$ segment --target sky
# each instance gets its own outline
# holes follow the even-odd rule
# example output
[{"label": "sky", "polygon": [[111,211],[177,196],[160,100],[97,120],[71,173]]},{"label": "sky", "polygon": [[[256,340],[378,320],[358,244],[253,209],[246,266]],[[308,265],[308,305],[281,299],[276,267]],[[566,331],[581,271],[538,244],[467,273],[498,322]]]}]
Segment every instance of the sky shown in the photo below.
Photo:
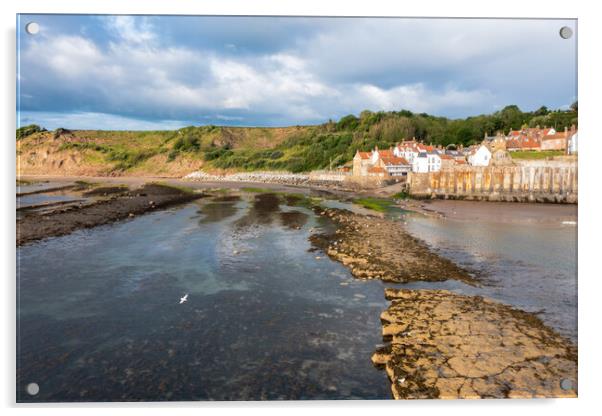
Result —
[{"label": "sky", "polygon": [[[172,129],[191,125],[274,126],[317,124],[368,109],[374,111],[407,110],[454,118],[490,113],[515,103],[524,111],[534,110],[544,105],[551,109],[566,108],[577,99],[576,35],[566,41],[559,36],[559,28],[569,26],[576,34],[576,21],[570,20],[351,18],[48,15],[19,15],[18,23],[17,125],[36,124],[49,128],[132,130]],[[33,36],[24,31],[28,22],[37,22],[41,30]]]}]

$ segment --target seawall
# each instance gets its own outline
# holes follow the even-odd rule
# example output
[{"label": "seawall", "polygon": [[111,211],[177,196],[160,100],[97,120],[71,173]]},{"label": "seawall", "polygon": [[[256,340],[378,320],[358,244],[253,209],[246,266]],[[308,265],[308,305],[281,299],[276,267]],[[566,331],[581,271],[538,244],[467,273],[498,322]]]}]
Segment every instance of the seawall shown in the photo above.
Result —
[{"label": "seawall", "polygon": [[525,202],[577,203],[578,197],[578,168],[576,163],[556,163],[534,162],[510,166],[476,167],[460,167],[449,170],[443,170],[439,172],[421,173],[410,173],[408,179],[410,194],[417,198],[429,198]]}]

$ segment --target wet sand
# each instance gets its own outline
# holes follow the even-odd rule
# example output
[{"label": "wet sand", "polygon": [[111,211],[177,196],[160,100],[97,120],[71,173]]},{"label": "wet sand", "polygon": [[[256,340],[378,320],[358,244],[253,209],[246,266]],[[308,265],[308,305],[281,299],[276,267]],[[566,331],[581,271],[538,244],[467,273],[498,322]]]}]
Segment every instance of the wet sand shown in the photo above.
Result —
[{"label": "wet sand", "polygon": [[287,185],[275,183],[257,182],[253,182],[201,181],[189,179],[158,177],[131,177],[127,176],[119,177],[94,177],[72,176],[39,176],[28,175],[26,176],[20,176],[18,180],[35,181],[48,181],[59,184],[72,184],[77,181],[81,181],[104,184],[120,184],[137,187],[146,183],[157,182],[175,186],[184,186],[191,189],[235,189],[233,190],[249,188],[278,192],[283,192],[324,195],[355,195],[351,192],[324,187],[301,185]]},{"label": "wet sand", "polygon": [[408,200],[398,205],[402,208],[426,214],[462,221],[487,222],[507,224],[559,224],[565,222],[576,222],[578,206],[573,204],[516,203],[506,202],[494,202],[447,200],[430,200],[426,201]]}]

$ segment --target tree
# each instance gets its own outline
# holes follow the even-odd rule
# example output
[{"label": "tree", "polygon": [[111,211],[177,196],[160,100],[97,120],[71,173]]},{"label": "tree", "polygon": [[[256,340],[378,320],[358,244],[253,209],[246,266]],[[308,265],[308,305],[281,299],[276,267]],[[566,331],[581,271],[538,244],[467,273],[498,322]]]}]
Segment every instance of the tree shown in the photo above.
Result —
[{"label": "tree", "polygon": [[577,112],[578,110],[578,101],[573,102],[570,106],[570,108],[573,112]]},{"label": "tree", "polygon": [[525,119],[524,115],[517,105],[513,105],[507,106],[498,113],[500,118],[502,122],[502,126],[504,129],[508,128],[517,129],[524,123]]},{"label": "tree", "polygon": [[30,124],[32,125],[23,126],[17,129],[16,132],[16,139],[18,140],[25,137],[38,132],[46,131],[46,129],[42,128],[39,126],[35,124]]}]

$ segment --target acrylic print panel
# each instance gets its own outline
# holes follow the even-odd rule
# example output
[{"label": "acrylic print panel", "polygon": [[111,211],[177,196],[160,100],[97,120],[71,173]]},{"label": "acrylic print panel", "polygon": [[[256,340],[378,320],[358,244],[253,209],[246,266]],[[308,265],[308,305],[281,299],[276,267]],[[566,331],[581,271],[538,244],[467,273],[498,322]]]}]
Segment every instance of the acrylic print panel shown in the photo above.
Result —
[{"label": "acrylic print panel", "polygon": [[17,188],[17,402],[472,398],[577,397],[577,118],[577,20],[61,15],[18,15]]}]

